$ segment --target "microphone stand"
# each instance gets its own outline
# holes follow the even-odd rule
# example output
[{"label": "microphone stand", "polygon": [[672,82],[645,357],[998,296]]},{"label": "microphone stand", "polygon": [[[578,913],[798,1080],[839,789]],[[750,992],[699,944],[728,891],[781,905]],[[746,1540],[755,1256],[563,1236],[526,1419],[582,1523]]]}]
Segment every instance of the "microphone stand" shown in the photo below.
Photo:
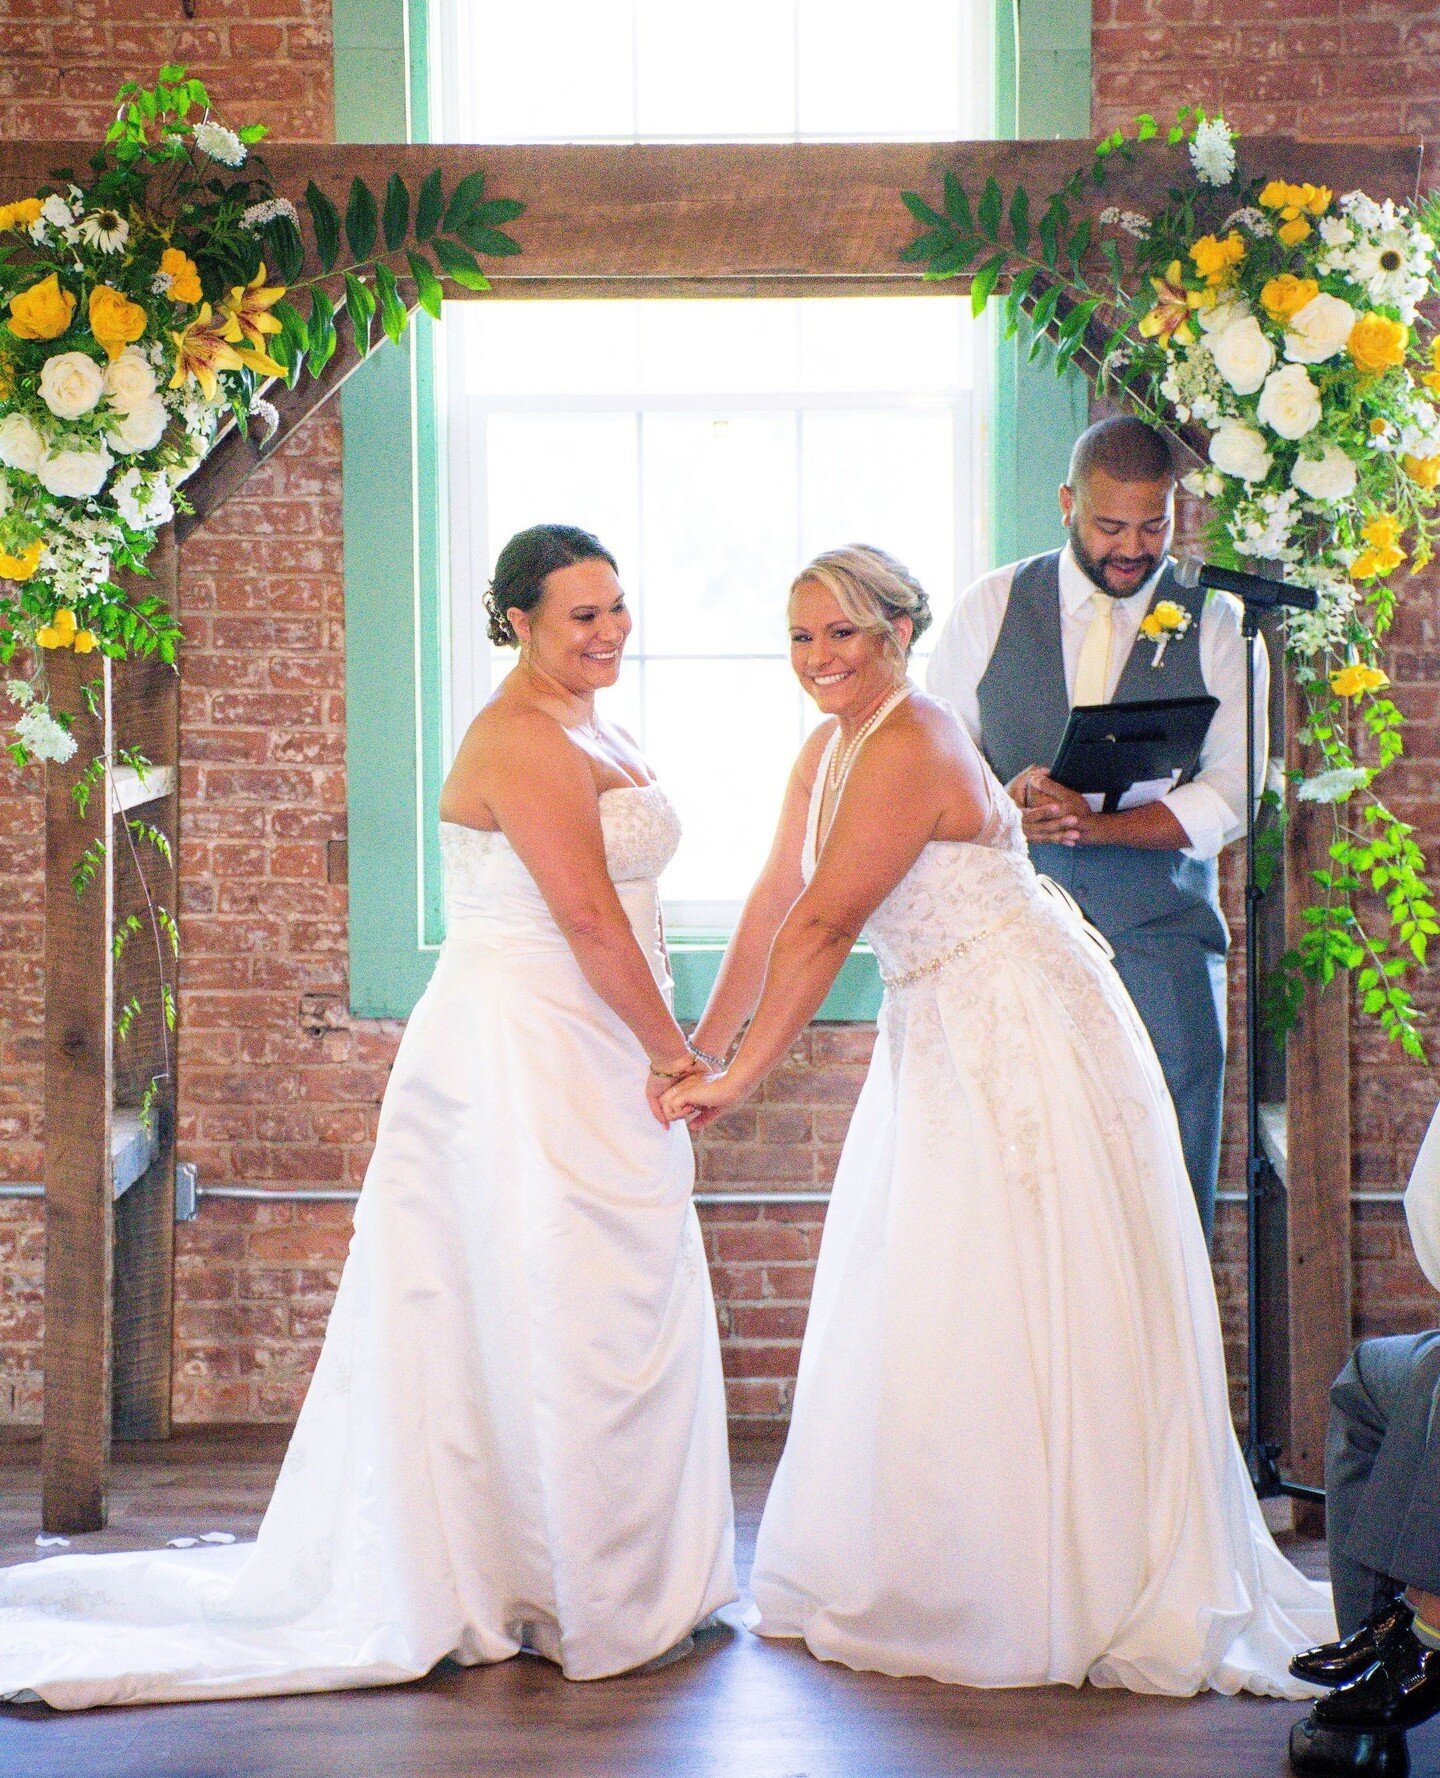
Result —
[{"label": "microphone stand", "polygon": [[1245,928],[1246,1113],[1247,1359],[1248,1424],[1243,1453],[1259,1499],[1284,1496],[1323,1504],[1325,1490],[1284,1478],[1278,1466],[1279,1444],[1261,1437],[1261,1339],[1264,1319],[1261,1278],[1260,1217],[1280,1183],[1260,1143],[1259,1088],[1260,999],[1258,905],[1262,895],[1257,879],[1256,815],[1257,811],[1255,694],[1256,690],[1255,645],[1260,633],[1260,610],[1273,608],[1273,601],[1262,601],[1236,587],[1241,596],[1246,665],[1246,867],[1244,898]]}]

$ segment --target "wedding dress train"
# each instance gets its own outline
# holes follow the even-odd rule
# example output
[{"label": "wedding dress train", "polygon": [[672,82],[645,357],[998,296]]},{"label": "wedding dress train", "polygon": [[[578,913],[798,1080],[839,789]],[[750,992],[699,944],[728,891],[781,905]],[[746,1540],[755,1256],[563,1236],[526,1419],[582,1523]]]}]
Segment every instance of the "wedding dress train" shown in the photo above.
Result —
[{"label": "wedding dress train", "polygon": [[[761,1633],[803,1637],[814,1654],[853,1666],[982,1686],[1090,1682],[1179,1695],[1204,1688],[1308,1696],[1286,1672],[1290,1655],[1335,1634],[1329,1594],[1286,1562],[1267,1532],[1231,1426],[1221,1332],[1209,1261],[1156,1054],[1115,971],[1072,907],[1032,869],[1013,804],[991,776],[992,818],[977,843],[930,843],[866,927],[887,984],[875,1054],[848,1134],[828,1209],[788,1440],[760,1527],[753,1582]],[[812,806],[804,872],[814,871],[816,807]]]},{"label": "wedding dress train", "polygon": [[[447,1655],[465,1664],[503,1660],[530,1646],[579,1680],[617,1673],[659,1656],[735,1593],[725,1404],[713,1304],[695,1209],[688,1133],[655,1122],[644,1099],[645,1058],[631,1033],[588,986],[532,880],[503,836],[444,825],[449,935],[398,1052],[343,1274],[317,1368],[256,1543],[231,1547],[52,1557],[0,1571],[0,1697],[36,1697],[62,1708],[371,1686],[417,1678]],[[655,880],[676,846],[678,824],[661,790],[648,786],[603,793],[600,812],[610,873],[658,982],[669,988]]]}]

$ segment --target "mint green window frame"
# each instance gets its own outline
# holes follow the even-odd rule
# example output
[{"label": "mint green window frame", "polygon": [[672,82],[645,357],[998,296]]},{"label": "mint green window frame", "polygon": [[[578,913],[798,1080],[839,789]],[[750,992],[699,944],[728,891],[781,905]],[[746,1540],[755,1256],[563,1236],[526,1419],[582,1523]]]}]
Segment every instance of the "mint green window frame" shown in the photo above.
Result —
[{"label": "mint green window frame", "polygon": [[[408,1017],[429,979],[444,931],[437,815],[448,729],[444,445],[432,329],[422,321],[398,348],[386,345],[342,389],[351,1011],[362,1018]],[[997,345],[991,444],[991,557],[997,563],[1054,547],[1060,535],[1055,503],[1071,444],[1088,419],[1087,387],[1077,372],[1058,382],[1047,364],[1028,365],[1015,341]],[[425,141],[429,133],[427,0],[333,0],[336,137],[339,142]],[[1091,0],[996,0],[996,133],[1002,137],[1087,137],[1090,129]],[[684,931],[670,935],[678,1015],[697,1018],[717,971],[725,935]],[[874,956],[862,945],[848,958],[818,1016],[826,1021],[869,1022],[878,1012],[881,990]]]}]

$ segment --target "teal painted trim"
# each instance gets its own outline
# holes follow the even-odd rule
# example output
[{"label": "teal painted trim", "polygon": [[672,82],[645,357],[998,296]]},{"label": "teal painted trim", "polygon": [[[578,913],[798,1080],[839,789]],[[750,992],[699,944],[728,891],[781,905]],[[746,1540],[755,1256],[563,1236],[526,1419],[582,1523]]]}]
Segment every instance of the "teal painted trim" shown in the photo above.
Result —
[{"label": "teal painted trim", "polygon": [[[342,389],[350,896],[350,1003],[357,1017],[408,1016],[428,980],[443,930],[437,813],[445,729],[444,506],[433,332],[422,318],[398,348],[384,343]],[[333,0],[337,140],[405,142],[424,138],[428,129],[428,11],[424,0]]]},{"label": "teal painted trim", "polygon": [[[669,934],[668,947],[675,986],[674,1008],[677,1019],[692,1023],[701,1016],[718,971],[728,934],[681,932]],[[877,1017],[882,995],[878,963],[868,944],[853,949],[816,1016],[819,1021],[847,1023],[872,1023]]]},{"label": "teal painted trim", "polygon": [[[1028,363],[1021,341],[997,339],[991,447],[991,560],[995,566],[1057,547],[1064,535],[1058,513],[1057,490],[1066,477],[1070,448],[1089,420],[1089,385],[1078,371],[1056,379],[1047,351],[1035,364]],[[995,80],[994,105],[996,136],[1003,139],[1089,138],[1091,125],[1091,0],[996,0],[994,51]]]}]

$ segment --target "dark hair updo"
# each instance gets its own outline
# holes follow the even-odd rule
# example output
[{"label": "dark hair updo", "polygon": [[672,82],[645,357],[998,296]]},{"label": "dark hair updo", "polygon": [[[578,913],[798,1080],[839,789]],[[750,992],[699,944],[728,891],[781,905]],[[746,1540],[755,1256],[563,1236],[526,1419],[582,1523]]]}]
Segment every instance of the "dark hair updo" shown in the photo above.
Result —
[{"label": "dark hair updo", "polygon": [[498,555],[493,580],[482,598],[488,615],[488,634],[497,646],[519,647],[519,639],[506,613],[514,607],[528,614],[540,604],[546,579],[553,572],[586,560],[602,560],[616,570],[616,560],[595,536],[579,527],[549,523],[530,527],[513,535]]}]

